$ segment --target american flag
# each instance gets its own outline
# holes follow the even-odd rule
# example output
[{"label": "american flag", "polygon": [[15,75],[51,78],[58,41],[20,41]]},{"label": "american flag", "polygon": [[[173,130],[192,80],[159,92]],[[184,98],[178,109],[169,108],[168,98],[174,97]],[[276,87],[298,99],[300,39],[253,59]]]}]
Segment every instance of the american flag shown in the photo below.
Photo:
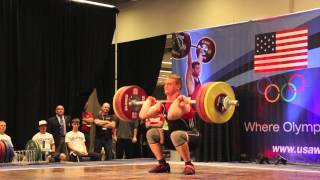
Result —
[{"label": "american flag", "polygon": [[303,27],[299,28],[291,29],[281,31],[261,34],[255,35],[255,46],[254,67],[255,72],[267,72],[285,70],[294,69],[307,68],[308,64],[308,31],[307,27]]}]

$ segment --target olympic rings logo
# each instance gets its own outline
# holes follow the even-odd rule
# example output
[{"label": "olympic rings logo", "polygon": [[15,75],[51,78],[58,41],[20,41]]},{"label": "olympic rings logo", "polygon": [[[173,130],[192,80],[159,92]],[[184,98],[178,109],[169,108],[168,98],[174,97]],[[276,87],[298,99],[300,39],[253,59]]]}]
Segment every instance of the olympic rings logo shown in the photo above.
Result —
[{"label": "olympic rings logo", "polygon": [[[281,88],[276,84],[272,83],[271,79],[267,77],[265,77],[259,80],[257,84],[257,90],[259,94],[264,95],[265,100],[270,103],[274,103],[278,101],[280,98],[280,96],[282,100],[286,102],[291,102],[295,100],[297,96],[297,93],[303,91],[305,87],[306,82],[304,76],[300,74],[293,74],[289,79],[289,81],[285,83],[281,86]],[[295,78],[300,78],[301,80],[301,85],[298,89],[297,87],[293,82]],[[264,90],[261,90],[261,81],[265,79],[267,81],[267,85],[266,85]],[[286,97],[285,90],[289,90],[291,93],[292,94],[291,97]],[[275,92],[275,93],[274,97],[270,97],[270,95],[269,95],[271,91]]]}]

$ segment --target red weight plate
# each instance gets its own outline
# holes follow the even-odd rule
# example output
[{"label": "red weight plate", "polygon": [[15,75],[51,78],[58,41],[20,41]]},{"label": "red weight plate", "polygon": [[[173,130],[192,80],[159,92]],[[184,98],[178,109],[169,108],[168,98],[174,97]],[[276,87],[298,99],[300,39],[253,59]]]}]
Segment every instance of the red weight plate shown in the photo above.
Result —
[{"label": "red weight plate", "polygon": [[131,86],[125,86],[121,88],[120,88],[116,98],[115,107],[116,105],[117,113],[119,114],[119,118],[122,120],[127,121],[127,119],[123,112],[123,107],[121,103],[122,103],[122,97],[125,90]]},{"label": "red weight plate", "polygon": [[0,141],[0,163],[3,163],[5,159],[6,155],[6,148],[3,141],[1,139]]},{"label": "red weight plate", "polygon": [[204,86],[201,86],[198,91],[196,98],[196,105],[195,103],[196,110],[198,114],[201,119],[204,119],[204,117],[200,111],[200,105],[199,101],[200,103],[199,99],[200,101],[200,96],[202,92]]},{"label": "red weight plate", "polygon": [[123,87],[122,87],[117,96],[116,101],[116,106],[121,120],[126,121],[128,121],[128,118],[125,116],[124,111],[124,104],[123,106],[122,101],[124,94],[124,93],[127,89],[131,87],[132,86],[125,86]]},{"label": "red weight plate", "polygon": [[113,98],[113,106],[114,112],[118,118],[122,120],[124,117],[121,112],[122,112],[121,108],[122,107],[118,105],[122,102],[119,99],[119,94],[128,86],[124,86],[124,87],[119,88],[115,94]]},{"label": "red weight plate", "polygon": [[117,109],[115,101],[116,103],[117,94],[120,92],[118,91],[122,88],[118,89],[115,93],[113,97],[112,107],[113,107],[114,114],[119,118],[118,110]]},{"label": "red weight plate", "polygon": [[191,38],[189,34],[185,32],[182,32],[178,33],[174,33],[172,36],[173,45],[172,43],[172,49],[171,54],[172,52],[172,57],[178,59],[183,58],[189,53],[191,46]]},{"label": "red weight plate", "polygon": [[4,161],[6,163],[10,162],[10,157],[11,159],[10,155],[11,157],[11,152],[9,151],[11,151],[9,142],[7,141],[3,141],[5,145],[6,149],[6,153]]},{"label": "red weight plate", "polygon": [[117,95],[115,104],[116,106],[117,112],[119,116],[120,119],[122,120],[126,120],[126,118],[123,112],[123,106],[121,104],[122,100],[121,97],[122,97],[124,92],[129,86],[125,86],[119,89],[120,90],[118,94]]},{"label": "red weight plate", "polygon": [[113,105],[114,114],[120,119],[118,111],[120,110],[117,109],[116,102],[119,92],[121,91],[121,88],[117,90],[113,97],[113,102],[112,107]]},{"label": "red weight plate", "polygon": [[[203,61],[204,63],[208,63],[214,56],[216,52],[216,48],[215,44],[213,40],[207,37],[203,37],[205,38],[201,38],[197,45],[197,47],[199,47],[205,50],[205,54],[203,54]],[[202,53],[201,50],[201,49],[197,48],[196,52],[197,56],[198,58],[200,53]]]},{"label": "red weight plate", "polygon": [[9,146],[8,141],[3,141],[3,142],[5,146],[6,153],[5,154],[4,162],[6,163],[10,162],[9,161],[10,156],[9,158],[10,155],[10,150]]},{"label": "red weight plate", "polygon": [[196,98],[196,108],[197,112],[201,119],[205,121],[204,118],[205,120],[205,116],[201,112],[200,108],[201,110],[200,98],[202,93],[205,86],[201,86],[199,90],[198,91]]},{"label": "red weight plate", "polygon": [[204,88],[201,95],[199,101],[200,99],[199,103],[200,101],[200,110],[204,117],[204,121],[210,123],[212,123],[208,115],[205,110],[205,98],[208,88],[214,83],[210,82],[212,83],[208,83]]},{"label": "red weight plate", "polygon": [[133,107],[134,106],[129,105],[129,102],[134,99],[138,101],[143,101],[145,100],[147,96],[145,90],[138,86],[127,86],[129,87],[124,90],[123,89],[123,93],[119,94],[119,99],[121,99],[121,108],[124,116],[126,117],[125,120],[130,121],[139,119],[139,112],[141,108],[141,106],[137,106]]},{"label": "red weight plate", "polygon": [[209,118],[206,113],[204,107],[204,100],[206,92],[208,88],[212,83],[213,82],[209,82],[209,83],[204,84],[199,91],[196,99],[196,105],[197,111],[202,120],[204,120],[206,122],[211,123],[211,120],[210,122]]}]

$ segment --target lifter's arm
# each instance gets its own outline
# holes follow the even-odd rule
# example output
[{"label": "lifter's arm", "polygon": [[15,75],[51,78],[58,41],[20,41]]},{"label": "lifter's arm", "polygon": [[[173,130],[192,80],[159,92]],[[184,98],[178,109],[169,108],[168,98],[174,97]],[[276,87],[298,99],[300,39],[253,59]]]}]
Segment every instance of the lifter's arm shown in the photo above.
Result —
[{"label": "lifter's arm", "polygon": [[143,104],[141,109],[139,113],[139,118],[141,119],[145,119],[153,117],[159,114],[159,112],[161,104],[160,102],[156,102],[156,99],[154,97],[150,97],[150,95],[145,102]]}]

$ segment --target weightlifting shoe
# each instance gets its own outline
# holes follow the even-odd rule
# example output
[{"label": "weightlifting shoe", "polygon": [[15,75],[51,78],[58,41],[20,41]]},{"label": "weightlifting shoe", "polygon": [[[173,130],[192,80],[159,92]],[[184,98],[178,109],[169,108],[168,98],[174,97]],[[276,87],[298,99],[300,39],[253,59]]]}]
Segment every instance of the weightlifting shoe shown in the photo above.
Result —
[{"label": "weightlifting shoe", "polygon": [[195,174],[195,169],[193,165],[185,165],[184,169],[183,174],[187,175],[191,175]]},{"label": "weightlifting shoe", "polygon": [[170,173],[170,165],[167,163],[163,164],[158,164],[150,170],[149,169],[149,173]]}]

